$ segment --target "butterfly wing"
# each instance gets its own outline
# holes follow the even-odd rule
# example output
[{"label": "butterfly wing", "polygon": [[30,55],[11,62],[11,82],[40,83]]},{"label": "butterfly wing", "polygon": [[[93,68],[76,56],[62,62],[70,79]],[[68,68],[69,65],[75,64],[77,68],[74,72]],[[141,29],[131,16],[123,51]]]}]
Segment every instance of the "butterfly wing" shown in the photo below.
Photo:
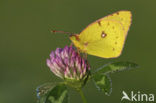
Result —
[{"label": "butterfly wing", "polygon": [[[86,45],[85,50],[87,53],[93,55],[105,58],[109,58],[116,57],[120,55],[124,44],[125,38],[123,26],[118,22],[114,21],[107,21],[103,20],[105,21],[101,21],[101,25],[105,25],[101,27],[98,27],[98,24],[96,25],[94,26],[90,26],[88,29],[94,30],[96,31],[96,34],[93,36],[94,40],[85,41],[88,42],[88,45]],[[96,30],[95,27],[96,26]]]},{"label": "butterfly wing", "polygon": [[132,19],[132,15],[130,11],[121,11],[117,12],[111,15],[109,15],[103,18],[103,19],[108,20],[112,20],[119,21],[123,26],[125,31],[125,35],[127,35],[127,33],[131,24]]},{"label": "butterfly wing", "polygon": [[[98,20],[95,22],[91,24],[85,29],[81,32],[79,36],[80,40],[80,50],[87,52],[89,54],[105,58],[110,58],[117,57],[121,54],[123,46],[124,46],[124,42],[126,38],[127,32],[129,28],[131,19],[131,15],[127,16],[130,12],[128,11],[122,11],[112,14],[112,18],[111,15],[110,15]],[[124,12],[126,16],[124,17]],[[122,14],[122,16],[119,15]],[[125,21],[122,21],[123,20]]]}]

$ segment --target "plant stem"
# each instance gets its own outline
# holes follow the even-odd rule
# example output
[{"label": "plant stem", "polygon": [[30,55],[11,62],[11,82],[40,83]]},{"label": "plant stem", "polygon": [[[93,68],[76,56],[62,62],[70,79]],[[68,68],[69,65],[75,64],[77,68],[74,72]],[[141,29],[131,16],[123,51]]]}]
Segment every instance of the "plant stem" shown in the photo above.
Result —
[{"label": "plant stem", "polygon": [[79,92],[82,99],[83,103],[87,103],[87,101],[81,88],[79,91]]}]

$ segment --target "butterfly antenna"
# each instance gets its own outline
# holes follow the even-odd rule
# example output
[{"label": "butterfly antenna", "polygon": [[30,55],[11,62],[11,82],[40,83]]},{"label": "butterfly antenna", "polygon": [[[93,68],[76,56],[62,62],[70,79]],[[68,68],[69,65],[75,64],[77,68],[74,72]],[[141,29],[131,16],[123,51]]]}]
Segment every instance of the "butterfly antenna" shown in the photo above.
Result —
[{"label": "butterfly antenna", "polygon": [[67,34],[71,35],[75,33],[73,33],[61,31],[52,30],[51,32],[54,33],[60,33]]}]

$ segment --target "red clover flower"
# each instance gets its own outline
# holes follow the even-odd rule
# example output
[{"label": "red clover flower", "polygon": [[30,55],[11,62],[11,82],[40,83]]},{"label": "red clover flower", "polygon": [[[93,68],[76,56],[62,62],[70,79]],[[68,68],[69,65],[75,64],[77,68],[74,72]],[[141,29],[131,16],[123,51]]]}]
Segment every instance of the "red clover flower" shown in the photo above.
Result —
[{"label": "red clover flower", "polygon": [[84,83],[88,77],[90,69],[90,67],[86,59],[85,59],[76,51],[75,50],[72,46],[68,47],[69,46],[65,46],[65,48],[61,49],[63,48],[58,48],[54,51],[52,51],[50,55],[50,59],[47,59],[47,64],[51,71],[57,76],[67,81],[69,85],[69,81],[75,84],[75,80],[77,82],[81,82],[81,85],[83,81]]}]

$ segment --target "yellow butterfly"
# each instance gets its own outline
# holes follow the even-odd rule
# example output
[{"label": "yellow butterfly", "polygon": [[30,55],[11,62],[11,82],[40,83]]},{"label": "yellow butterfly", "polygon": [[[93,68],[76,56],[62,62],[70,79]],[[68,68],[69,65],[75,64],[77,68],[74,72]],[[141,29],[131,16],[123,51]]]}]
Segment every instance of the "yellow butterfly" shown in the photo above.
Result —
[{"label": "yellow butterfly", "polygon": [[100,57],[107,58],[112,58],[120,56],[121,53],[124,46],[125,38],[126,40],[127,33],[131,24],[132,16],[131,12],[129,11],[119,11],[117,12],[102,18],[94,22],[89,25],[79,34],[75,34],[70,36],[70,39],[77,48],[82,52],[88,53],[88,54]]}]

